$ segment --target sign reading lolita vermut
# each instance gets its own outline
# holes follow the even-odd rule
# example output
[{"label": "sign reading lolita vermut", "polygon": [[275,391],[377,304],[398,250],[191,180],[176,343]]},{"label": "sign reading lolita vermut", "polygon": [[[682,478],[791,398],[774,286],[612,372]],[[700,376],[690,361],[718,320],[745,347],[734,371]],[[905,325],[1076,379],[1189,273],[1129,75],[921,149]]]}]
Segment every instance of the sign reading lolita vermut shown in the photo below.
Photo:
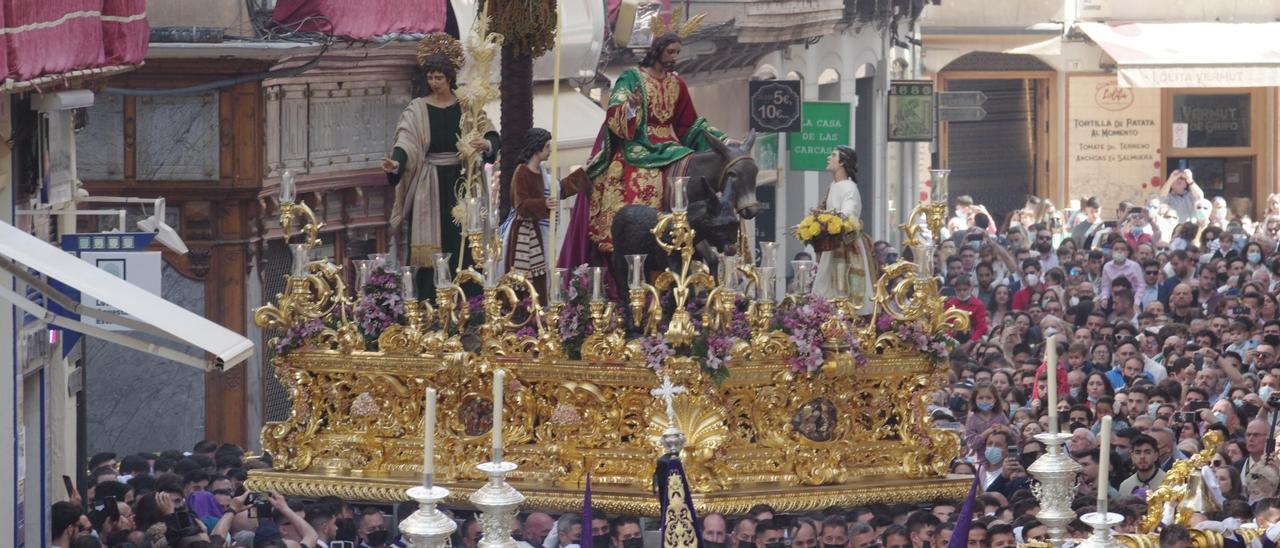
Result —
[{"label": "sign reading lolita vermut", "polygon": [[1138,200],[1159,192],[1164,180],[1159,149],[1161,141],[1161,93],[1159,89],[1120,87],[1114,75],[1070,76],[1068,83],[1067,175],[1069,196],[1081,198],[1096,196],[1104,204],[1115,204],[1122,200]]}]

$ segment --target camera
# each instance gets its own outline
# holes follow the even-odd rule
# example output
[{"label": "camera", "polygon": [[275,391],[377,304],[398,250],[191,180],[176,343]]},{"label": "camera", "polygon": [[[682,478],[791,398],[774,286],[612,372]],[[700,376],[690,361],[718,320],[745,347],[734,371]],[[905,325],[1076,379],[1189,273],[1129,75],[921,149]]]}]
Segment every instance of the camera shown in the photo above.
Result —
[{"label": "camera", "polygon": [[1187,411],[1183,412],[1176,412],[1176,421],[1180,423],[1195,423],[1198,419],[1198,414],[1194,411]]},{"label": "camera", "polygon": [[1271,409],[1280,409],[1280,394],[1272,394],[1265,403],[1266,406]]}]

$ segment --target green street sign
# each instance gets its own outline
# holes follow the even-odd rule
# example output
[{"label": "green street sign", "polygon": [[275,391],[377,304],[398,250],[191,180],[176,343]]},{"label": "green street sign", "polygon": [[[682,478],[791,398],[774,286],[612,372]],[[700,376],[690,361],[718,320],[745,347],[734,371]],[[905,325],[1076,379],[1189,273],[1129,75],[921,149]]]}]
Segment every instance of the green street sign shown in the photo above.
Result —
[{"label": "green street sign", "polygon": [[822,171],[826,169],[826,158],[837,145],[850,145],[851,104],[847,103],[831,102],[805,102],[802,109],[802,131],[795,133],[790,133],[788,137],[789,169],[799,171]]}]

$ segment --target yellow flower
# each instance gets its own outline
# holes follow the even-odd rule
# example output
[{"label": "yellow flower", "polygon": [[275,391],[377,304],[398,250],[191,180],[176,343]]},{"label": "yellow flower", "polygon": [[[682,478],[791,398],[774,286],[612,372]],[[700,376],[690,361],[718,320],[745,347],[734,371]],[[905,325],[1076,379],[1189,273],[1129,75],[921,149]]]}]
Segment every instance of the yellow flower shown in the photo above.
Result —
[{"label": "yellow flower", "polygon": [[839,235],[842,231],[842,226],[838,223],[833,223],[828,226],[827,232],[831,235]]},{"label": "yellow flower", "polygon": [[823,213],[819,215],[819,220],[824,223],[828,223],[832,221],[835,217],[831,214],[827,213]]}]

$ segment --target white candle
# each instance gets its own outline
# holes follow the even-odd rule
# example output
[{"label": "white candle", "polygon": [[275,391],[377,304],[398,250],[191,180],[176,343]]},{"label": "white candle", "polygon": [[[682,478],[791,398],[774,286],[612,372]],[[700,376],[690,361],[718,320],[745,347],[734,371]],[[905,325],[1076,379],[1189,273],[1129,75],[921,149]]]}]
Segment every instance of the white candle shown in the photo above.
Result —
[{"label": "white candle", "polygon": [[280,185],[280,203],[294,203],[296,196],[296,190],[294,176],[291,171],[286,170],[282,175]]},{"label": "white candle", "polygon": [[493,409],[492,448],[493,462],[498,463],[502,462],[502,437],[503,397],[505,374],[504,370],[498,369],[494,371],[493,388]]},{"label": "white candle", "polygon": [[[557,28],[555,36],[553,61],[552,108],[551,134],[552,138],[550,145],[551,198],[558,200],[560,196],[558,144],[557,139],[559,135],[559,101],[563,29],[562,25],[563,19],[560,7],[560,2],[556,2],[556,16]],[[549,213],[549,244],[545,245],[549,264],[553,267],[557,264],[558,246],[558,208],[552,208]]]},{"label": "white candle", "polygon": [[604,300],[603,277],[603,267],[592,267],[592,289],[591,300],[596,301]]},{"label": "white candle", "polygon": [[1097,512],[1102,515],[1106,515],[1108,507],[1110,458],[1113,416],[1108,415],[1103,417],[1099,434],[1101,438],[1099,465],[1097,481]]},{"label": "white candle", "polygon": [[434,460],[434,440],[436,416],[437,391],[433,388],[426,388],[426,404],[424,436],[424,459],[423,463],[424,487],[430,489],[433,484]]},{"label": "white candle", "polygon": [[1058,361],[1055,341],[1051,339],[1047,342],[1046,359],[1047,389],[1048,393],[1048,409],[1050,425],[1050,434],[1059,434],[1059,428],[1057,404],[1057,381]]}]

